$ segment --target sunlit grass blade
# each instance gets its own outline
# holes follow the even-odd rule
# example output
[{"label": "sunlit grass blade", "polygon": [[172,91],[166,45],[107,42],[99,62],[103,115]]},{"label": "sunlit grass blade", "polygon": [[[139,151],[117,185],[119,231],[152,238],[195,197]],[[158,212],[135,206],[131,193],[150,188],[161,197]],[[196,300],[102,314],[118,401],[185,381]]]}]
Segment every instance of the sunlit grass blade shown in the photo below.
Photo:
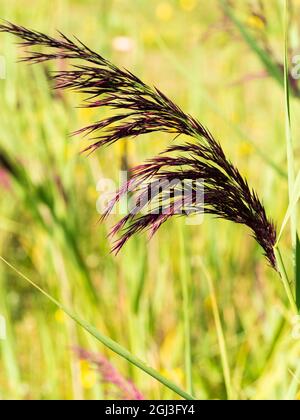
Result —
[{"label": "sunlit grass blade", "polygon": [[7,260],[0,256],[0,260],[18,275],[41,293],[49,300],[66,314],[85,330],[105,346],[129,362],[149,375],[184,399],[189,400],[194,400],[195,398],[164,377],[154,369],[150,367],[112,339],[102,334],[95,328],[79,317],[48,293],[10,264]]},{"label": "sunlit grass blade", "polygon": [[274,329],[273,333],[273,337],[267,350],[266,349],[266,354],[265,354],[263,359],[262,366],[258,373],[257,378],[262,377],[268,369],[270,364],[274,358],[277,354],[278,348],[280,344],[286,328],[287,322],[287,321],[284,317],[280,317],[278,323]]},{"label": "sunlit grass blade", "polygon": [[185,357],[185,367],[187,387],[189,393],[193,393],[192,363],[191,346],[191,339],[190,316],[190,292],[189,287],[190,273],[187,261],[184,236],[181,225],[180,227],[180,234],[181,256],[181,272],[180,279],[181,283],[182,299],[182,307],[184,326]]},{"label": "sunlit grass blade", "polygon": [[209,289],[212,306],[213,315],[217,334],[222,366],[225,385],[228,400],[234,400],[234,395],[232,385],[230,366],[229,364],[227,348],[225,340],[225,335],[224,333],[220,315],[214,284],[212,278],[203,265],[202,264],[202,269],[205,276],[207,280]]},{"label": "sunlit grass blade", "polygon": [[292,376],[292,380],[286,396],[285,399],[285,400],[290,401],[292,401],[296,399],[297,398],[297,394],[300,384],[300,365],[299,365],[295,373],[291,371],[290,372]]},{"label": "sunlit grass blade", "polygon": [[295,253],[296,257],[295,271],[296,291],[296,302],[299,313],[300,311],[300,243],[298,234],[297,232],[296,239],[296,249]]}]

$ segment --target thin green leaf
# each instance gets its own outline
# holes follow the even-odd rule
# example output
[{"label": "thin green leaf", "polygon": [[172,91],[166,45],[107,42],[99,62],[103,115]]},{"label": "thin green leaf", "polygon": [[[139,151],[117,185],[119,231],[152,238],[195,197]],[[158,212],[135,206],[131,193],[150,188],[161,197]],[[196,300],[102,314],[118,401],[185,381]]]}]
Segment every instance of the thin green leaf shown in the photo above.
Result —
[{"label": "thin green leaf", "polygon": [[285,8],[284,31],[285,35],[284,70],[284,83],[285,97],[286,119],[285,117],[286,125],[286,146],[287,154],[288,176],[289,202],[289,206],[283,222],[277,242],[278,243],[282,235],[284,229],[288,221],[291,220],[291,235],[293,254],[293,263],[295,283],[296,293],[295,291],[296,299],[296,305],[299,312],[300,306],[300,248],[299,239],[297,231],[297,205],[300,195],[300,171],[295,181],[295,169],[293,143],[292,135],[291,118],[290,93],[289,73],[288,50],[288,37],[289,9],[288,0],[285,0]]},{"label": "thin green leaf", "polygon": [[[287,154],[288,176],[289,202],[292,202],[294,189],[295,180],[294,157],[293,144],[291,122],[290,92],[289,75],[288,50],[288,1],[286,0],[285,3],[285,10],[284,35],[285,41],[284,64],[284,81],[285,101],[286,115],[285,119],[286,127],[286,146]],[[292,244],[294,251],[296,246],[296,232],[297,226],[296,209],[295,205],[291,210],[291,232]]]}]

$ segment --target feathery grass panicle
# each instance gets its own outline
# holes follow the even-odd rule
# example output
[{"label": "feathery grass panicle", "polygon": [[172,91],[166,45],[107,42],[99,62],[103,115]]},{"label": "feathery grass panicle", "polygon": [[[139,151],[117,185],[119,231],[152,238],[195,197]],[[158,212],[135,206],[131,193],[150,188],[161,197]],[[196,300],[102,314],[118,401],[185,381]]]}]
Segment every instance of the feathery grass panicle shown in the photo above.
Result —
[{"label": "feathery grass panicle", "polygon": [[[122,236],[116,243],[113,250],[117,253],[131,236],[148,229],[153,235],[165,221],[177,214],[208,213],[224,219],[248,226],[257,242],[261,245],[271,266],[276,269],[276,261],[273,248],[276,241],[275,225],[267,218],[265,210],[256,193],[250,189],[247,182],[226,157],[221,146],[201,123],[190,115],[185,113],[157,88],[150,87],[126,69],[120,69],[76,39],[72,41],[61,33],[59,40],[11,23],[0,24],[0,32],[8,32],[21,38],[23,47],[41,46],[50,48],[49,52],[29,51],[24,61],[39,63],[55,59],[65,59],[76,60],[71,70],[56,72],[53,77],[56,88],[73,90],[88,95],[82,106],[89,108],[109,107],[112,111],[112,116],[101,120],[79,130],[75,134],[93,135],[92,143],[85,151],[93,151],[104,145],[109,145],[121,139],[153,132],[163,132],[193,137],[196,141],[169,147],[165,153],[134,169],[129,183],[123,186],[109,206],[103,218],[109,214],[113,207],[128,190],[137,193],[133,208],[129,212],[112,230],[112,234],[123,232]],[[205,199],[198,201],[196,193],[200,178],[205,182]],[[188,199],[183,203],[180,182],[189,181]],[[137,210],[154,203],[154,211],[146,211],[145,215],[140,215]],[[148,193],[150,189],[152,193],[150,200]]]},{"label": "feathery grass panicle", "polygon": [[[112,230],[113,235],[119,232],[123,233],[121,237],[116,243],[113,249],[117,254],[125,243],[137,233],[148,229],[152,236],[163,223],[173,216],[207,213],[223,219],[248,226],[251,230],[254,237],[264,250],[266,256],[272,267],[276,267],[273,247],[276,241],[276,232],[273,223],[268,220],[265,210],[255,192],[250,189],[247,182],[227,159],[218,143],[214,143],[214,149],[204,146],[198,138],[195,143],[186,143],[169,147],[161,156],[154,158],[144,165],[133,168],[131,178],[119,191],[109,205],[103,219],[107,216],[119,200],[129,192],[135,195],[131,210]],[[204,197],[199,194],[200,188],[205,188]],[[140,215],[144,209],[146,214]]]},{"label": "feathery grass panicle", "polygon": [[74,350],[78,357],[82,360],[86,361],[90,364],[94,366],[99,374],[103,382],[113,385],[119,392],[119,398],[123,400],[144,400],[145,398],[142,394],[131,381],[123,377],[111,363],[105,357],[100,354],[96,354],[88,351],[82,348],[75,348]]}]

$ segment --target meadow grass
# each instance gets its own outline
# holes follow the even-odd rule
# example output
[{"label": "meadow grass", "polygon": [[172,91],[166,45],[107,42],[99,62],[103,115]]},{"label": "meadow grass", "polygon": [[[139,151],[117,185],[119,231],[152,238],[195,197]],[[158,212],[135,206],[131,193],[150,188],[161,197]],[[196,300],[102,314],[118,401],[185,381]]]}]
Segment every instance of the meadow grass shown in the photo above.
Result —
[{"label": "meadow grass", "polygon": [[[103,176],[117,180],[126,148],[122,144],[100,151],[88,158],[78,153],[86,143],[77,138],[70,139],[68,132],[94,121],[98,113],[73,109],[74,95],[69,93],[53,97],[44,67],[16,65],[18,51],[9,36],[1,34],[0,53],[6,60],[6,79],[0,81],[1,106],[0,121],[0,152],[7,155],[16,171],[8,187],[1,187],[0,254],[21,272],[103,334],[144,361],[163,377],[200,399],[295,399],[299,391],[299,371],[298,364],[300,340],[295,338],[297,323],[278,277],[265,263],[260,250],[244,228],[207,217],[201,226],[187,226],[183,220],[169,222],[150,243],[143,235],[133,239],[117,258],[109,254],[110,244],[107,235],[110,223],[98,225],[96,182]],[[296,123],[300,105],[272,77],[234,84],[246,74],[261,70],[261,62],[242,40],[234,41],[228,32],[214,31],[204,40],[207,27],[221,18],[219,1],[205,2],[198,0],[190,10],[185,1],[94,1],[64,0],[49,2],[43,0],[28,2],[21,0],[0,4],[0,17],[51,34],[57,29],[68,34],[76,34],[87,44],[119,65],[124,65],[149,83],[158,86],[183,107],[204,122],[222,142],[225,151],[264,199],[265,206],[279,227],[291,202],[287,224],[297,203],[297,179],[288,200],[285,130],[285,106],[291,101],[290,125],[296,143],[299,130]],[[6,266],[0,266],[0,312],[7,321],[7,339],[0,343],[0,399],[104,398],[107,385],[87,380],[83,365],[70,348],[80,346],[103,354],[149,398],[178,398],[175,393],[99,343]],[[170,140],[169,136],[156,134],[128,142],[126,159],[131,166],[161,151]],[[284,35],[280,1],[267,3],[267,13],[271,22],[267,33],[283,60]],[[289,230],[285,228],[280,236],[280,247],[288,279],[295,279]],[[113,48],[113,39],[122,35],[132,39],[134,47],[125,54]],[[248,26],[249,12],[242,1],[238,1],[240,20]],[[296,169],[299,158],[299,151],[295,145],[293,158]]]}]

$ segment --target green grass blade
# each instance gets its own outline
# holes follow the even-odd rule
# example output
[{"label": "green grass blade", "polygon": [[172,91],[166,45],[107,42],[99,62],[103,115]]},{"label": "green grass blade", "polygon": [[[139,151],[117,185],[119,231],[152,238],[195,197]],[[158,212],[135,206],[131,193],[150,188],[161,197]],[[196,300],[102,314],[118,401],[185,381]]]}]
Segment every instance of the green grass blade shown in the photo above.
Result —
[{"label": "green grass blade", "polygon": [[300,170],[295,180],[294,152],[293,145],[291,121],[290,91],[289,80],[288,46],[288,37],[289,9],[288,0],[285,0],[284,39],[285,37],[284,66],[284,80],[285,102],[286,118],[285,116],[286,128],[286,145],[287,155],[288,177],[289,205],[282,224],[278,237],[276,246],[276,248],[280,240],[287,224],[290,220],[291,230],[291,236],[293,252],[293,262],[295,285],[296,305],[299,312],[300,308],[300,245],[297,230],[297,206],[300,196]]},{"label": "green grass blade", "polygon": [[278,269],[280,273],[282,282],[292,311],[295,315],[298,314],[298,310],[294,297],[293,292],[291,288],[289,279],[286,270],[282,256],[280,249],[276,246],[274,249],[276,260],[278,265]]},{"label": "green grass blade", "polygon": [[[293,202],[294,198],[295,176],[294,155],[292,134],[291,121],[290,93],[289,74],[288,49],[288,39],[289,17],[289,5],[288,0],[285,0],[285,12],[284,31],[285,43],[284,66],[284,80],[285,96],[286,118],[286,139],[287,153],[288,175],[289,199],[289,203]],[[297,207],[292,205],[291,212],[291,236],[293,252],[293,258],[296,294],[296,300],[298,309],[299,311],[298,292],[300,280],[299,271],[299,243],[297,231]]]},{"label": "green grass blade", "polygon": [[256,40],[251,33],[243,23],[236,17],[231,8],[225,0],[219,0],[222,7],[226,14],[234,24],[239,31],[241,35],[248,45],[256,55],[259,59],[269,74],[283,87],[284,85],[284,80],[282,72],[278,66],[264,49],[260,47]]},{"label": "green grass blade", "polygon": [[35,283],[19,271],[0,255],[0,260],[23,279],[40,292],[55,305],[64,312],[79,325],[105,346],[143,371],[184,399],[189,400],[194,400],[195,398],[164,377],[158,372],[136,357],[123,347],[113,340],[99,332],[98,330],[83,320],[45,291]]}]

